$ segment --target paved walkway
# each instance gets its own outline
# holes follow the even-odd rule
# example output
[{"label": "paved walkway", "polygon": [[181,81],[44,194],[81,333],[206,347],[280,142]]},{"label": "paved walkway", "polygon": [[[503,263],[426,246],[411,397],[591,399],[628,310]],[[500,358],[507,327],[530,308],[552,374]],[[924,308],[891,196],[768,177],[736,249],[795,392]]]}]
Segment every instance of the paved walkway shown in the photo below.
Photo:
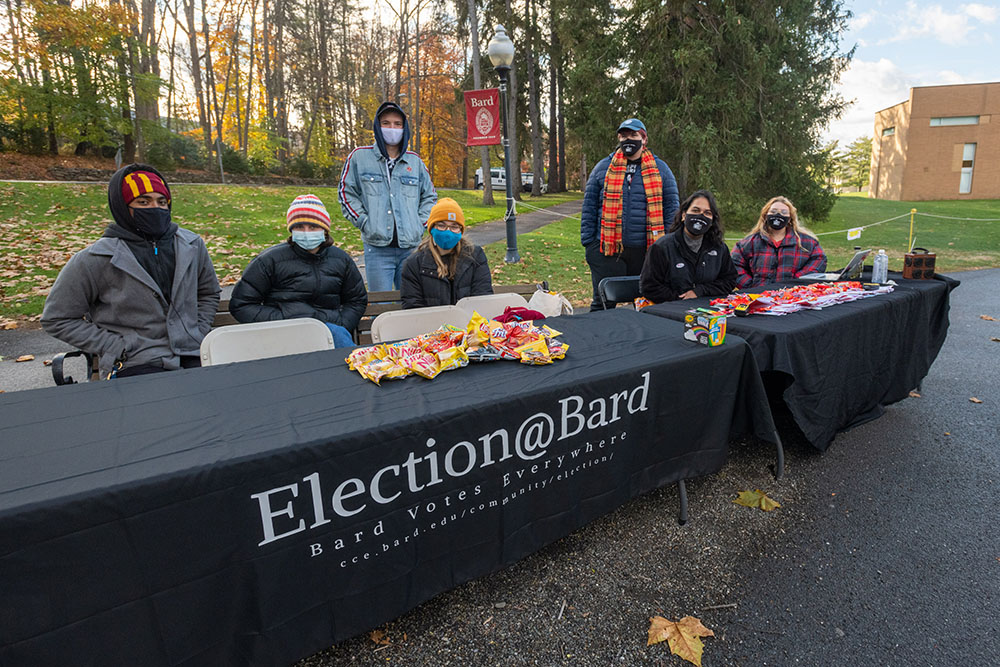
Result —
[{"label": "paved walkway", "polygon": [[[529,205],[521,203],[517,204],[516,226],[518,235],[528,233],[553,222],[569,217],[579,218],[582,204],[582,200],[575,200],[540,209],[532,210]],[[506,239],[506,223],[502,219],[479,224],[468,228],[463,236],[476,245],[483,246]],[[364,255],[362,253],[354,256],[355,261],[363,276],[367,280],[365,272]],[[497,199],[499,203],[504,199]]]}]

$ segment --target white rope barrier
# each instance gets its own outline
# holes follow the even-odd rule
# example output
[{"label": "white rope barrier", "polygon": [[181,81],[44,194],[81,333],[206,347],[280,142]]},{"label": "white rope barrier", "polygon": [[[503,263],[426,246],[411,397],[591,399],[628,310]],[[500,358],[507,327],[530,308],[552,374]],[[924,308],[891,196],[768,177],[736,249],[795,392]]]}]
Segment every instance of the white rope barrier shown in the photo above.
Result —
[{"label": "white rope barrier", "polygon": [[926,213],[917,211],[916,214],[917,215],[941,219],[965,221],[972,221],[995,222],[1000,221],[1000,218],[979,218],[957,217]]}]

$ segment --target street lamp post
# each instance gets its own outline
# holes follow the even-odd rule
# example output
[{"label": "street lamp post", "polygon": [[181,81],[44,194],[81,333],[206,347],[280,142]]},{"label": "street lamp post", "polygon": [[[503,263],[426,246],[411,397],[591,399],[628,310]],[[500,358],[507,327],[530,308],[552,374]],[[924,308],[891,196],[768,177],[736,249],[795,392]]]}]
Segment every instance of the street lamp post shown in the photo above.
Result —
[{"label": "street lamp post", "polygon": [[[514,45],[507,35],[504,27],[498,24],[495,29],[495,34],[487,48],[489,57],[501,80],[499,88],[500,92],[502,143],[504,150],[507,207],[506,212],[506,225],[507,247],[505,263],[518,263],[520,259],[517,246],[516,217],[513,190],[511,162],[512,158],[508,130],[508,108],[507,99],[509,74],[514,55]],[[484,180],[489,177],[488,173],[484,175]]]}]

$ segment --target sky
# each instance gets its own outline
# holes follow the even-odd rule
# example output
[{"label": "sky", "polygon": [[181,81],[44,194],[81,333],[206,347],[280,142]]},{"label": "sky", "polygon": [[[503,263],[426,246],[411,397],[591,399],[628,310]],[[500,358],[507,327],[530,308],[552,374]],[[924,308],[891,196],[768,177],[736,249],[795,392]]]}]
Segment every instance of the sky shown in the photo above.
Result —
[{"label": "sky", "polygon": [[952,4],[912,0],[845,0],[845,8],[854,14],[842,43],[844,50],[857,45],[851,65],[843,75],[837,91],[847,100],[855,100],[840,119],[831,123],[824,135],[825,141],[838,140],[843,147],[862,136],[872,136],[875,112],[908,99],[910,88],[919,86],[1000,81],[1000,0],[982,3]]}]

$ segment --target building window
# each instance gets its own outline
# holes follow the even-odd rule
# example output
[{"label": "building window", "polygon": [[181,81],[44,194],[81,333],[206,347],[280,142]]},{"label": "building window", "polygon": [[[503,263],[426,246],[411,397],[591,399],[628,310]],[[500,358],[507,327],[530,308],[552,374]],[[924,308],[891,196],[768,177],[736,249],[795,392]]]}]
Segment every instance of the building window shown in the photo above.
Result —
[{"label": "building window", "polygon": [[895,126],[883,129],[881,135],[882,137],[886,137],[891,136],[895,134]]},{"label": "building window", "polygon": [[938,117],[932,117],[930,120],[930,126],[948,126],[971,125],[979,125],[979,115],[975,116]]},{"label": "building window", "polygon": [[969,194],[971,191],[972,178],[976,147],[976,143],[966,143],[963,148],[962,162],[959,191],[960,194]]}]

